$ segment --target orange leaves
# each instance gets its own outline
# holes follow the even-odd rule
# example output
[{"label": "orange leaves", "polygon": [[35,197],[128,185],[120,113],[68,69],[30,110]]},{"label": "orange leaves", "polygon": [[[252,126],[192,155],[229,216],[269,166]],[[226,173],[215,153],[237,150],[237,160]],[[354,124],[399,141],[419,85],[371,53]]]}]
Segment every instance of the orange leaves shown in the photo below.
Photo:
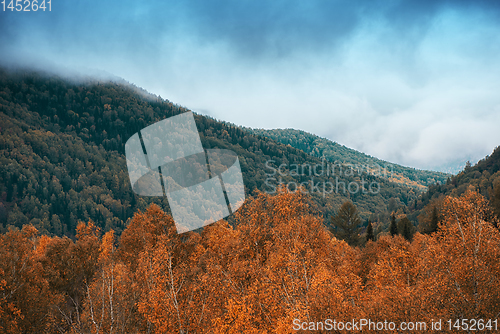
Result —
[{"label": "orange leaves", "polygon": [[187,232],[187,240],[181,240],[181,235],[162,235],[158,237],[158,241],[155,247],[147,248],[140,256],[138,271],[145,281],[143,295],[138,304],[139,311],[154,325],[158,332],[193,331],[203,319],[206,299],[205,292],[200,287],[197,264],[203,252],[199,243],[199,236],[191,232]]},{"label": "orange leaves", "polygon": [[126,266],[115,260],[114,231],[109,231],[103,236],[99,249],[98,268],[92,282],[84,282],[85,294],[85,303],[81,321],[78,327],[79,331],[94,333],[127,333],[129,330],[129,321],[131,317],[131,310],[137,300],[134,298],[133,287],[133,281],[130,272]]},{"label": "orange leaves", "polygon": [[4,269],[0,269],[0,277],[3,277],[0,280],[0,331],[3,333],[18,333],[19,331],[18,323],[24,318],[21,312],[9,298],[9,287],[7,284],[6,278],[4,280],[5,274]]},{"label": "orange leaves", "polygon": [[213,326],[213,333],[236,334],[243,333],[252,334],[263,333],[253,326],[256,314],[253,308],[258,305],[249,303],[244,300],[238,300],[231,298],[227,298],[224,306],[225,312],[219,317],[214,317],[212,324]]},{"label": "orange leaves", "polygon": [[491,213],[486,200],[480,194],[468,190],[462,197],[458,198],[447,197],[444,202],[445,220],[440,226],[442,230],[440,234],[444,242],[451,246],[451,243],[457,246],[452,248],[464,256],[468,252],[473,252],[469,255],[477,256],[479,252],[483,251],[481,248],[487,247],[489,241],[495,241],[498,237],[497,220]]},{"label": "orange leaves", "polygon": [[98,261],[103,264],[105,264],[111,260],[111,256],[112,256],[115,250],[115,246],[114,244],[115,240],[114,231],[112,230],[108,232],[102,237],[102,239],[101,244],[99,248],[99,256]]},{"label": "orange leaves", "polygon": [[[226,285],[227,298],[231,298],[233,307],[245,301],[252,306],[254,328],[271,332],[289,332],[293,318],[312,318],[329,315],[321,310],[334,302],[336,311],[347,305],[346,300],[352,306],[352,301],[344,292],[353,292],[346,285],[357,286],[358,292],[360,287],[347,278],[348,273],[341,272],[337,268],[344,264],[344,255],[353,251],[343,242],[342,256],[337,256],[335,248],[342,247],[332,240],[322,223],[321,219],[310,214],[305,200],[302,196],[283,191],[274,197],[259,192],[256,198],[249,200],[241,210],[236,213],[237,225],[233,236],[239,237],[238,248],[229,249],[233,260],[231,266],[217,259],[222,285]],[[218,318],[218,325],[227,326],[228,316]],[[218,226],[207,229],[209,237],[213,235]],[[227,240],[232,246],[235,241]],[[337,297],[330,293],[337,292]],[[351,311],[343,313],[352,315]]]},{"label": "orange leaves", "polygon": [[355,248],[331,235],[324,227],[321,218],[311,214],[303,196],[282,191],[275,196],[259,193],[234,214],[234,225],[221,221],[206,227],[200,234],[192,232],[177,235],[172,218],[153,204],[144,213],[138,212],[117,243],[113,230],[102,235],[92,222],[78,225],[76,243],[67,238],[39,237],[32,226],[0,237],[0,331],[10,333],[35,329],[79,333],[175,333],[290,333],[294,319],[313,322],[328,319],[347,321],[361,318],[394,321],[428,321],[440,318],[497,318],[500,311],[500,234],[483,197],[470,191],[459,198],[445,198],[442,206],[440,231],[429,236],[416,233],[411,242],[399,236],[384,236],[375,242],[369,241],[364,248]]},{"label": "orange leaves", "polygon": [[139,211],[135,213],[132,220],[126,229],[122,234],[120,240],[120,246],[119,251],[121,260],[130,265],[132,270],[136,269],[139,254],[148,247],[152,247],[156,244],[158,236],[163,234],[176,235],[176,232],[173,219],[162,211],[157,205],[153,204],[143,213]]},{"label": "orange leaves", "polygon": [[400,238],[381,238],[377,243],[379,247],[386,243],[377,253],[373,253],[374,244],[366,246],[363,262],[370,265],[367,281],[368,311],[376,318],[389,318],[402,321],[409,320],[429,320],[433,318],[482,318],[497,317],[500,310],[500,298],[498,286],[500,278],[500,238],[499,233],[489,213],[485,199],[477,193],[469,191],[459,198],[447,197],[443,203],[443,219],[439,231],[431,236],[416,234],[414,240],[410,243]]},{"label": "orange leaves", "polygon": [[43,269],[36,256],[35,250],[37,230],[32,225],[27,225],[20,231],[11,230],[6,234],[0,236],[0,323],[6,333],[29,332],[42,332],[47,327],[47,310],[53,301],[48,282],[43,278]]},{"label": "orange leaves", "polygon": [[[310,321],[331,318],[339,320],[360,317],[398,321],[429,321],[434,318],[479,314],[464,309],[460,313],[460,296],[456,286],[465,283],[452,278],[460,274],[465,281],[470,280],[472,276],[464,273],[458,264],[464,253],[455,253],[447,248],[458,240],[456,233],[427,236],[416,234],[412,243],[400,237],[383,237],[360,250],[334,238],[323,227],[321,219],[310,214],[306,203],[300,195],[281,192],[274,196],[259,193],[245,204],[235,215],[235,228],[223,221],[207,227],[197,239],[192,235],[182,241],[171,234],[157,236],[157,243],[141,253],[140,275],[147,281],[147,291],[139,304],[139,310],[155,327],[158,332],[188,330],[219,333],[289,332],[294,318]],[[459,216],[465,227],[464,236],[477,236],[478,223],[467,222],[470,217],[479,216],[482,200],[474,197],[464,197],[457,202],[456,208],[473,206]],[[483,261],[499,264],[496,254],[499,245],[491,235],[499,232],[489,229],[493,226],[490,222],[488,227],[480,227],[491,236],[481,238],[481,248],[489,251],[476,253]],[[498,276],[490,264],[489,273],[475,278],[479,288],[489,282],[488,290],[494,291]],[[488,300],[481,297],[476,308],[484,314],[487,308],[498,310],[493,297]]]},{"label": "orange leaves", "polygon": [[487,316],[497,316],[500,303],[500,292],[498,288],[500,281],[500,233],[496,227],[498,223],[491,213],[486,200],[479,194],[469,190],[459,198],[446,198],[444,203],[445,219],[441,225],[438,237],[441,241],[445,255],[443,259],[446,274],[453,297],[450,301],[450,305],[454,310],[455,315],[460,316],[467,313],[470,317]]},{"label": "orange leaves", "polygon": [[79,222],[77,226],[77,231],[76,238],[82,242],[88,240],[86,239],[97,240],[98,236],[99,228],[91,221],[89,221],[88,225],[83,222]]}]

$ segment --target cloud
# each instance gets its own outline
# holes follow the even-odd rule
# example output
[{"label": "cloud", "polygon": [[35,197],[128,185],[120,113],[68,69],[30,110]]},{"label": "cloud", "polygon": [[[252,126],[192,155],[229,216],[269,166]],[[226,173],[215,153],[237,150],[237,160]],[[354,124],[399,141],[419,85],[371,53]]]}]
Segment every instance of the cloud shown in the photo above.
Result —
[{"label": "cloud", "polygon": [[437,168],[450,162],[481,159],[500,143],[500,136],[493,126],[498,123],[500,100],[497,93],[500,85],[500,1],[366,1],[362,2],[313,0],[239,1],[220,0],[158,1],[145,3],[134,1],[91,1],[54,2],[52,12],[23,14],[2,12],[0,46],[4,64],[28,65],[62,71],[96,69],[119,76],[169,100],[224,120],[247,126],[270,128],[299,128],[331,139],[389,161],[422,168]]}]

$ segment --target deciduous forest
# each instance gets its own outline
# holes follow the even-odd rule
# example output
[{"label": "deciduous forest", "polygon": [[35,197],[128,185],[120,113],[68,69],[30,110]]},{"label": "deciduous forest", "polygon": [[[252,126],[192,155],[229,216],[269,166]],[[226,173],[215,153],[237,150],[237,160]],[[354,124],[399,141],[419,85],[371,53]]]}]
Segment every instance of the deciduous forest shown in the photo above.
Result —
[{"label": "deciduous forest", "polygon": [[477,192],[468,191],[458,198],[445,197],[442,208],[443,216],[436,232],[429,235],[416,233],[410,241],[399,235],[379,237],[377,241],[368,241],[364,247],[353,247],[332,235],[318,216],[311,214],[307,199],[298,193],[281,192],[274,196],[259,192],[235,214],[235,227],[222,220],[207,227],[200,233],[193,232],[177,235],[172,219],[154,204],[136,214],[118,239],[113,231],[104,233],[91,221],[78,223],[75,242],[69,238],[41,235],[31,224],[1,235],[0,325],[4,333],[290,333],[294,319],[310,322],[331,318],[340,321],[364,318],[376,321],[430,321],[434,319],[497,319],[500,314],[500,236],[497,218],[491,213],[486,199]]}]

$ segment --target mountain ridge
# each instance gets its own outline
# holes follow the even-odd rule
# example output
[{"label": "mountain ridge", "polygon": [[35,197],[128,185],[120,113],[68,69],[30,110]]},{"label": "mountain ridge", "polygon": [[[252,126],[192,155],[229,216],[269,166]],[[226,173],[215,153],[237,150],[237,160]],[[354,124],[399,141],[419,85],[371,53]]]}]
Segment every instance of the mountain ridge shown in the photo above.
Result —
[{"label": "mountain ridge", "polygon": [[323,157],[332,162],[336,161],[340,161],[346,164],[365,165],[379,165],[392,167],[392,175],[390,181],[414,188],[420,191],[425,191],[429,185],[437,183],[444,183],[453,174],[418,169],[412,167],[408,167],[393,163],[374,157],[362,152],[352,149],[326,138],[300,130],[288,128],[284,129],[273,129],[269,130],[263,129],[243,128],[252,133],[264,136],[278,141],[284,144],[300,149],[313,156],[321,158]]},{"label": "mountain ridge", "polygon": [[411,215],[415,219],[418,215],[419,224],[425,226],[429,223],[432,213],[435,208],[439,216],[443,199],[447,196],[458,197],[465,193],[469,188],[478,192],[489,201],[490,208],[495,215],[500,219],[500,146],[497,146],[491,154],[478,161],[475,165],[467,164],[463,171],[458,174],[451,177],[446,183],[438,185],[431,185],[427,192],[423,193],[414,206]]},{"label": "mountain ridge", "polygon": [[[131,84],[98,81],[82,83],[70,82],[59,77],[26,70],[13,72],[0,69],[0,163],[3,167],[0,173],[0,226],[4,232],[9,227],[20,228],[30,222],[43,233],[71,236],[78,222],[92,220],[104,231],[112,229],[119,234],[136,211],[143,210],[152,202],[169,211],[166,198],[149,198],[135,195],[130,187],[125,158],[124,144],[131,135],[153,123],[190,110],[151,94],[145,99],[144,91]],[[394,183],[369,171],[345,171],[332,175],[297,174],[294,170],[297,166],[320,166],[322,160],[298,149],[195,113],[195,119],[203,146],[207,148],[227,148],[238,154],[248,197],[258,191],[272,193],[280,183],[294,191],[299,184],[309,187],[312,202],[328,224],[330,216],[346,201],[350,200],[356,204],[362,218],[385,222],[395,202],[404,205],[417,199],[418,192],[414,189]],[[368,193],[363,183],[379,187],[378,192]]]}]

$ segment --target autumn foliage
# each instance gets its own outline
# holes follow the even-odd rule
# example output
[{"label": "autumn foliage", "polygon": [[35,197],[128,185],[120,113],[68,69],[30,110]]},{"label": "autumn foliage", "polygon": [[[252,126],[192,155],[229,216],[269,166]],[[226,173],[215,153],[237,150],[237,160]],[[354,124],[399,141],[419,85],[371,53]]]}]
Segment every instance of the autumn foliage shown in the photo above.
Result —
[{"label": "autumn foliage", "polygon": [[442,215],[437,232],[427,235],[416,233],[411,242],[400,236],[383,236],[359,249],[337,239],[323,225],[323,219],[311,213],[306,197],[282,191],[274,197],[260,192],[233,215],[231,222],[222,221],[208,226],[200,233],[177,234],[172,218],[154,204],[144,212],[137,212],[119,238],[111,231],[104,234],[91,222],[78,224],[76,239],[42,236],[29,224],[21,230],[12,230],[0,236],[0,333],[291,333],[294,318],[308,323],[332,318],[338,321],[364,318],[384,321],[430,321],[434,319],[497,319],[500,314],[500,235],[497,222],[485,199],[476,192],[468,191],[459,198],[447,197],[442,204]]}]

